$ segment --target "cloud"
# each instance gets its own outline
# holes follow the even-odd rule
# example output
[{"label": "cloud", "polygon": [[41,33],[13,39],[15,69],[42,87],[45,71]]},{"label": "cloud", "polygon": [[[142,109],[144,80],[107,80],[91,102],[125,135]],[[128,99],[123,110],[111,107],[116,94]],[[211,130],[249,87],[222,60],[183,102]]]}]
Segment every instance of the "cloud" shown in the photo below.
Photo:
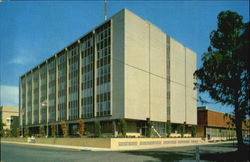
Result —
[{"label": "cloud", "polygon": [[15,56],[8,61],[9,64],[15,64],[24,65],[28,63],[34,62],[36,59],[34,53],[32,49],[15,49],[17,50]]},{"label": "cloud", "polygon": [[10,86],[0,85],[0,105],[11,106],[18,107],[19,103],[19,87],[15,86]]},{"label": "cloud", "polygon": [[25,64],[25,59],[19,58],[12,58],[14,59],[10,60],[10,63],[18,64],[23,65]]}]

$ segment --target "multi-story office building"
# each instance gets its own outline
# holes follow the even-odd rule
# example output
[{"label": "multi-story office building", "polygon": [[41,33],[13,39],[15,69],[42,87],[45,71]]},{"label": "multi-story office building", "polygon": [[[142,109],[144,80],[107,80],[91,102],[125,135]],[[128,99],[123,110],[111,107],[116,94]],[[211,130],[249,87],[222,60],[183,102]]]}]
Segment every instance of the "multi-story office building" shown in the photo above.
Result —
[{"label": "multi-story office building", "polygon": [[118,119],[126,119],[128,126],[128,132],[139,132],[144,134],[145,122],[149,118],[158,132],[165,132],[165,122],[169,119],[175,128],[177,124],[197,125],[197,115],[196,92],[193,88],[194,79],[192,74],[196,69],[196,54],[163,32],[153,24],[139,17],[126,9],[124,9],[92,30],[39,65],[20,77],[20,112],[24,112],[21,116],[21,127],[28,127],[36,131],[39,125],[49,126],[53,124],[60,126],[60,121],[65,120],[71,129],[76,124],[78,119],[84,119],[87,129],[91,129],[91,123],[96,120],[100,120],[104,130],[108,132]]}]

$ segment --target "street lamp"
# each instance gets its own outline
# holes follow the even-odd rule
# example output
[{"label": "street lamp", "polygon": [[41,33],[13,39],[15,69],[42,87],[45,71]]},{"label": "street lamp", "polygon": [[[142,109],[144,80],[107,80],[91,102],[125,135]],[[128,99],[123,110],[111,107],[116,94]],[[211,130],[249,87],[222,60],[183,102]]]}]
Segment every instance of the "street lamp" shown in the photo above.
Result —
[{"label": "street lamp", "polygon": [[[41,104],[42,107],[46,107],[45,106],[47,107],[47,103],[45,99]],[[47,113],[47,134],[46,138],[48,138],[48,109],[46,115]]]}]

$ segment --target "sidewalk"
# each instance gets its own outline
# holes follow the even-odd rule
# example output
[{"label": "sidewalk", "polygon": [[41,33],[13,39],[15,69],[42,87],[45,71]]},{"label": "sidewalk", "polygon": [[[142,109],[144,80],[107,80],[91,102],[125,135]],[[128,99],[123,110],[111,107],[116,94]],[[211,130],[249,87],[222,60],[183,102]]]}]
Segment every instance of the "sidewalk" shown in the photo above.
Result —
[{"label": "sidewalk", "polygon": [[[132,148],[126,149],[114,149],[106,148],[88,147],[75,146],[65,145],[61,145],[47,144],[35,143],[21,142],[5,141],[1,141],[1,143],[17,144],[24,145],[32,146],[43,147],[56,148],[68,150],[85,151],[122,151],[137,150],[154,149],[165,148],[169,148],[167,147],[161,147],[143,148],[138,148],[130,149]],[[233,143],[233,141],[226,141],[226,142],[208,143],[209,142],[197,144],[200,145],[213,145],[225,143]],[[171,147],[177,147],[194,146],[192,145],[180,145],[176,146],[168,146]]]},{"label": "sidewalk", "polygon": [[47,144],[35,143],[21,142],[5,141],[1,141],[1,143],[17,144],[23,145],[43,147],[57,148],[62,149],[74,150],[83,151],[111,151],[111,149],[105,148],[101,148],[87,147],[73,146],[65,145],[61,145]]}]

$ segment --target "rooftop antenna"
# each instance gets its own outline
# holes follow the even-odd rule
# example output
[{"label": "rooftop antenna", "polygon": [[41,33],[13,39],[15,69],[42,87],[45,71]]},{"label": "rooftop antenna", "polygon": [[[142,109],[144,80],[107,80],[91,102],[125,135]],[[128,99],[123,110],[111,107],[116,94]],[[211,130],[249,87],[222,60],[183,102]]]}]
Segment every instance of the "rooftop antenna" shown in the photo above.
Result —
[{"label": "rooftop antenna", "polygon": [[107,0],[104,0],[104,19],[106,22],[107,18]]}]

